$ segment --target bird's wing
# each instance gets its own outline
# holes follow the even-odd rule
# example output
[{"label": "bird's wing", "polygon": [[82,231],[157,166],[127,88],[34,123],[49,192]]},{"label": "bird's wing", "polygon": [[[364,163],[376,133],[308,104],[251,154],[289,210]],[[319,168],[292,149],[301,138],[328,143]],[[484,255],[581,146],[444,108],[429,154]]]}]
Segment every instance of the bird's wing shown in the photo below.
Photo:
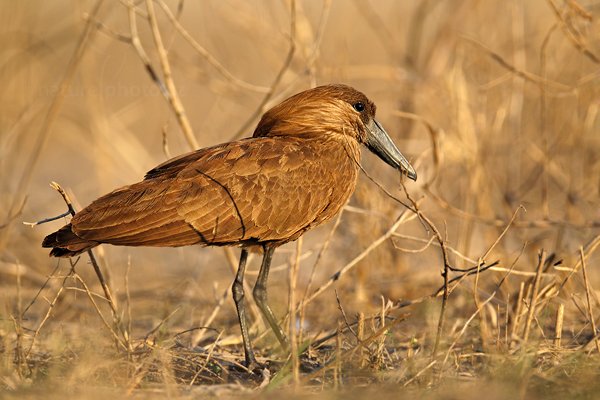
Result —
[{"label": "bird's wing", "polygon": [[87,240],[123,245],[178,246],[198,243],[219,245],[250,242],[284,241],[314,222],[329,203],[330,188],[323,177],[328,171],[318,163],[307,161],[315,158],[301,141],[273,138],[259,138],[239,141],[198,151],[163,165],[161,173],[152,173],[143,181],[117,190],[98,199],[75,216],[72,222],[74,233]]},{"label": "bird's wing", "polygon": [[[166,161],[147,172],[144,178],[146,180],[160,177],[163,178],[172,178],[192,163],[196,161],[205,159],[210,157],[216,153],[218,153],[223,149],[231,146],[231,143],[225,143],[214,146],[197,150],[180,155]],[[241,144],[252,139],[243,139],[233,143]]]}]

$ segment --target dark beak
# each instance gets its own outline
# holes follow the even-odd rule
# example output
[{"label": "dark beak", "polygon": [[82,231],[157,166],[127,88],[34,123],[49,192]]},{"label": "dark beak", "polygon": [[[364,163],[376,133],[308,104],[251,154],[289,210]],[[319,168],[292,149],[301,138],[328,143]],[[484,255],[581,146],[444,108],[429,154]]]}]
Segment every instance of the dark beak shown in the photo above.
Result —
[{"label": "dark beak", "polygon": [[366,142],[366,146],[375,154],[389,165],[399,170],[405,174],[411,179],[416,181],[417,175],[414,169],[398,149],[382,126],[373,118],[367,126],[368,130],[368,134]]}]

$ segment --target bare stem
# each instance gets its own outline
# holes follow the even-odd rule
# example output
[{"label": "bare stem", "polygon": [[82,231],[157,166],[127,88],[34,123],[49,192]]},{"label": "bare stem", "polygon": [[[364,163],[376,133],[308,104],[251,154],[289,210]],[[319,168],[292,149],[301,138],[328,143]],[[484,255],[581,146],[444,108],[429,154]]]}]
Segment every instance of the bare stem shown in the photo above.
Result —
[{"label": "bare stem", "polygon": [[[91,249],[86,251],[101,285],[111,310],[114,326],[121,334],[124,340],[122,344],[130,352],[132,348],[129,338],[128,331],[123,329],[122,326],[119,312],[118,312],[116,299],[112,295],[106,280],[99,266],[93,251]],[[52,182],[51,187],[57,191],[58,191],[67,205],[69,214],[75,216],[76,212],[68,195],[60,185],[56,182]],[[104,320],[101,313],[97,309],[100,316]]]},{"label": "bare stem", "polygon": [[188,144],[192,150],[198,149],[199,145],[195,137],[190,123],[180,98],[176,87],[172,77],[172,73],[170,63],[168,59],[167,52],[164,46],[155,13],[153,0],[146,0],[146,6],[148,14],[148,18],[151,28],[160,63],[162,68],[164,80],[169,94],[168,99],[173,110],[181,127]]},{"label": "bare stem", "polygon": [[588,314],[588,318],[590,322],[592,329],[593,340],[595,341],[596,348],[600,354],[600,341],[598,337],[592,306],[590,292],[590,284],[588,278],[586,269],[586,265],[584,253],[582,247],[580,247],[579,250],[581,261],[582,271],[586,292],[587,310]]},{"label": "bare stem", "polygon": [[291,0],[290,23],[290,36],[288,53],[281,68],[270,86],[269,90],[263,98],[261,102],[254,112],[240,128],[237,133],[233,137],[233,139],[237,139],[244,135],[257,118],[262,115],[265,110],[267,104],[273,96],[283,77],[283,76],[290,66],[296,50],[296,4],[295,0]]},{"label": "bare stem", "polygon": [[538,262],[536,270],[536,275],[534,279],[530,297],[529,302],[529,307],[525,327],[523,338],[523,344],[527,343],[531,328],[531,324],[533,319],[537,301],[537,297],[541,275],[542,269],[545,263],[546,256],[546,252],[542,249],[540,253],[538,258]]}]

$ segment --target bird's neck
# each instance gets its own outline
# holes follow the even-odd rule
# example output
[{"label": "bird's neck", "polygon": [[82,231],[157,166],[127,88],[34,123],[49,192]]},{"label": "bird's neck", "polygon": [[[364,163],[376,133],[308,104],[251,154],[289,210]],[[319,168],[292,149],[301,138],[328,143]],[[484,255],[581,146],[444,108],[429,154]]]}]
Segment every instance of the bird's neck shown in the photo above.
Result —
[{"label": "bird's neck", "polygon": [[360,144],[353,138],[343,134],[332,133],[325,135],[305,136],[302,141],[304,146],[308,147],[317,154],[321,155],[322,162],[330,162],[335,164],[341,168],[359,169],[360,157],[361,157]]}]

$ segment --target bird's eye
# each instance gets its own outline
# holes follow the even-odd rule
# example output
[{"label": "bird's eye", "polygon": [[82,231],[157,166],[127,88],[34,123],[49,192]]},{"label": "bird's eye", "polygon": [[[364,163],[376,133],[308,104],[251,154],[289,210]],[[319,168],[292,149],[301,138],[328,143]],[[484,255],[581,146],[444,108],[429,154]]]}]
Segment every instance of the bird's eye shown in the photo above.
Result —
[{"label": "bird's eye", "polygon": [[360,102],[358,102],[353,105],[353,107],[354,109],[359,112],[363,112],[365,110],[365,106],[364,103]]}]

